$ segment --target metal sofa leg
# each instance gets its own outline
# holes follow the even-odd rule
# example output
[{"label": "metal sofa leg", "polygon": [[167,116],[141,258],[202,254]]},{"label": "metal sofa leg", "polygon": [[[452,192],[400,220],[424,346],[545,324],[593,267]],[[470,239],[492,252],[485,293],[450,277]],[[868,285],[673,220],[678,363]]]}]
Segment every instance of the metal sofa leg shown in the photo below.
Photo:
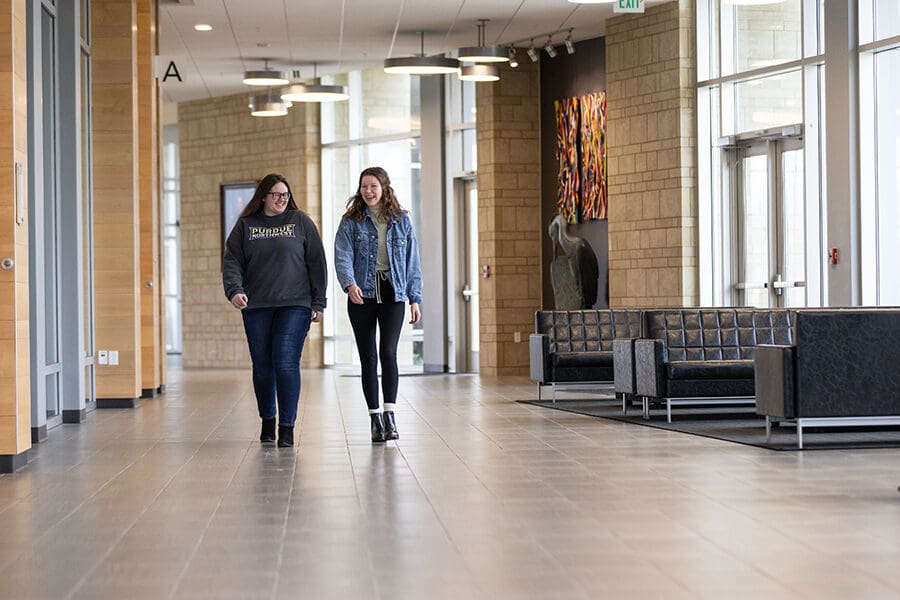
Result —
[{"label": "metal sofa leg", "polygon": [[798,449],[803,449],[803,426],[802,419],[797,419],[796,424],[797,433],[798,439]]},{"label": "metal sofa leg", "polygon": [[671,401],[668,397],[666,400],[667,416],[667,423],[671,423],[672,419],[671,406]]},{"label": "metal sofa leg", "polygon": [[646,396],[642,396],[642,400],[643,420],[650,420],[649,411],[649,398]]},{"label": "metal sofa leg", "polygon": [[540,403],[541,399],[541,391],[542,385],[539,381],[537,384],[537,392],[538,400]]},{"label": "metal sofa leg", "polygon": [[766,439],[766,443],[770,442],[772,424],[769,416],[767,415],[765,418]]}]

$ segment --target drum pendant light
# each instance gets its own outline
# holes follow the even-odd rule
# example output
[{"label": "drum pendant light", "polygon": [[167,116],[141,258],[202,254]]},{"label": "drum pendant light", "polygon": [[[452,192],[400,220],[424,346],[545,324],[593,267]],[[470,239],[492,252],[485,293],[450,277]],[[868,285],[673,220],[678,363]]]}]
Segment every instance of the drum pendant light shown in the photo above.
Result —
[{"label": "drum pendant light", "polygon": [[504,46],[487,46],[485,43],[485,25],[488,19],[478,19],[478,29],[477,46],[460,48],[458,52],[458,60],[464,62],[505,62],[509,60],[509,49]]},{"label": "drum pendant light", "polygon": [[251,111],[251,115],[255,117],[265,117],[286,116],[288,112],[286,104],[281,100],[279,96],[273,94],[270,87],[266,93],[251,95],[249,101],[249,107]]},{"label": "drum pendant light", "polygon": [[459,73],[459,60],[445,57],[443,54],[435,56],[424,56],[424,32],[420,32],[421,53],[417,56],[398,58],[389,58],[384,61],[384,72],[388,73],[418,75],[429,75]]},{"label": "drum pendant light", "polygon": [[284,77],[283,73],[269,69],[268,64],[268,59],[264,59],[264,70],[249,70],[244,72],[243,84],[254,86],[265,86],[282,85],[286,84],[290,81]]},{"label": "drum pendant light", "polygon": [[[344,101],[350,99],[346,87],[338,85],[325,85],[317,83],[308,84],[297,82],[289,85],[281,89],[281,98],[283,101],[296,102],[321,102]],[[313,76],[313,81],[318,81],[316,70],[316,64],[313,64],[314,73]],[[299,79],[299,71],[294,71],[293,75],[295,79]]]}]

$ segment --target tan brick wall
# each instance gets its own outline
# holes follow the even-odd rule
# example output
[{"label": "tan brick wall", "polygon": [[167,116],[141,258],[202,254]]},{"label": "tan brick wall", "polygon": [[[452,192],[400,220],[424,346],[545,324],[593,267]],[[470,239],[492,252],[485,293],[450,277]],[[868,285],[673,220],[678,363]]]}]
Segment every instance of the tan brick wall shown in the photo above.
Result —
[{"label": "tan brick wall", "polygon": [[[541,305],[541,232],[539,94],[539,71],[536,65],[524,60],[517,69],[503,67],[500,82],[478,84],[476,95],[478,156],[477,161],[479,205],[479,264],[490,266],[490,277],[481,281],[479,291],[480,329],[480,372],[484,375],[523,375],[528,373],[528,335],[534,328],[534,311]],[[521,342],[514,342],[515,332],[521,333]]]},{"label": "tan brick wall", "polygon": [[693,0],[679,0],[647,9],[645,14],[616,16],[607,22],[607,64],[609,180],[610,306],[669,306],[696,305],[699,300],[697,257],[696,160],[695,20]]},{"label": "tan brick wall", "polygon": [[[247,93],[231,96],[179,104],[179,144],[180,148],[183,321],[183,359],[185,367],[218,367],[239,368],[248,366],[250,361],[240,315],[224,298],[221,280],[222,237],[219,187],[222,183],[257,180],[272,171],[286,176],[299,207],[307,212],[317,224],[321,224],[319,125],[318,105],[295,104],[286,117],[259,118],[250,116]],[[320,366],[323,360],[322,351],[321,325],[313,324],[304,350],[302,364],[306,366]],[[335,309],[328,306],[325,318]]]}]

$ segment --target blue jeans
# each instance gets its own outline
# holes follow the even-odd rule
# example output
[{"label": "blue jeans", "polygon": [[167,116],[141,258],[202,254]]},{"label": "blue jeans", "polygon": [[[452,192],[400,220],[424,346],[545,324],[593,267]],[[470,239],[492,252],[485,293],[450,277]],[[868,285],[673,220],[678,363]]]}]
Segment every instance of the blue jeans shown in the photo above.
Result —
[{"label": "blue jeans", "polygon": [[258,404],[259,416],[263,419],[273,419],[276,415],[276,394],[279,425],[292,427],[296,420],[301,381],[299,364],[302,351],[311,321],[311,311],[309,307],[290,306],[269,308],[243,309],[242,316],[252,362],[253,385]]}]

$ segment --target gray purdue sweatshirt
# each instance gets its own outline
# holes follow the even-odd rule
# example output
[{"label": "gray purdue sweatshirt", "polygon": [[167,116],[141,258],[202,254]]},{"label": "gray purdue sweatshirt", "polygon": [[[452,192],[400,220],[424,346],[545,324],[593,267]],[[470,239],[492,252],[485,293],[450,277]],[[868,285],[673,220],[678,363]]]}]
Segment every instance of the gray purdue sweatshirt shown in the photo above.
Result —
[{"label": "gray purdue sweatshirt", "polygon": [[319,312],[325,308],[327,279],[325,254],[319,233],[310,217],[301,210],[287,210],[282,214],[269,217],[262,212],[239,219],[227,240],[222,272],[224,291],[229,300],[238,292],[248,296],[248,308],[292,306],[306,306]]}]

